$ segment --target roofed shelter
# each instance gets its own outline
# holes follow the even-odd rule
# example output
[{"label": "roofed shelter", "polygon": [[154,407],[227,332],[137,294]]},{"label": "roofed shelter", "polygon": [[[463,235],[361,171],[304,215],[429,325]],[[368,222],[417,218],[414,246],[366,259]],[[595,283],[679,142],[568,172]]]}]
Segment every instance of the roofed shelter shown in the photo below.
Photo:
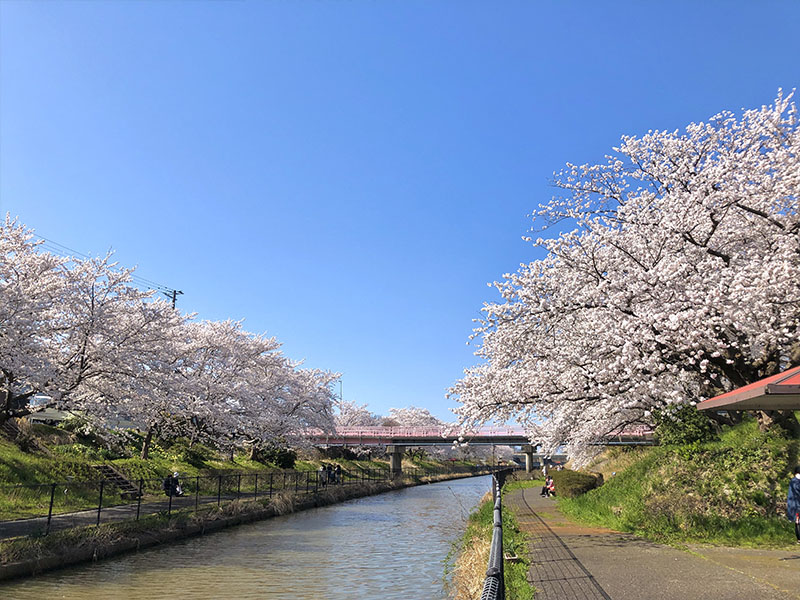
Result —
[{"label": "roofed shelter", "polygon": [[800,410],[800,365],[779,373],[701,402],[696,406],[698,410],[750,411],[787,410]]}]

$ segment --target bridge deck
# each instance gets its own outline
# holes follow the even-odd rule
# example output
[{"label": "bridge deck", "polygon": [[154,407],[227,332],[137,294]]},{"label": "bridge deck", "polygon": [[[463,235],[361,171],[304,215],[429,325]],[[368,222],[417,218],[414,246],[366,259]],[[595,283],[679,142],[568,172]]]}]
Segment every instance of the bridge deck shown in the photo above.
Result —
[{"label": "bridge deck", "polygon": [[[531,439],[522,427],[488,427],[466,432],[454,427],[371,427],[337,428],[335,432],[313,431],[310,437],[315,443],[327,445],[356,445],[360,446],[379,445],[411,445],[415,446],[448,445],[456,441],[467,442],[471,445],[525,445],[532,444]],[[605,444],[652,443],[652,430],[647,427],[629,427],[617,435],[608,436]]]}]

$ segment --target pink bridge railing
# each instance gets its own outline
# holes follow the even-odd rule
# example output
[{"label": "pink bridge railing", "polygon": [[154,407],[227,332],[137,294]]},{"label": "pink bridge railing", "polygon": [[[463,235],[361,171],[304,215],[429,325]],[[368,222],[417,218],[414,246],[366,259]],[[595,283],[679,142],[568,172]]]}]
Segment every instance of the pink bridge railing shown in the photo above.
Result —
[{"label": "pink bridge railing", "polygon": [[[463,431],[455,426],[431,427],[390,427],[377,426],[373,427],[340,427],[332,432],[326,432],[320,429],[308,430],[309,437],[321,440],[330,439],[363,439],[374,440],[412,438],[432,438],[455,439],[462,437],[466,440],[476,437],[512,437],[529,438],[523,427],[516,426],[496,427],[486,427],[473,430]],[[653,434],[653,428],[645,425],[631,425],[605,436],[609,438],[626,437],[646,437]]]},{"label": "pink bridge railing", "polygon": [[366,439],[403,438],[457,438],[462,435],[466,440],[472,437],[506,437],[513,436],[526,437],[525,430],[521,427],[490,427],[467,431],[462,431],[457,427],[451,426],[443,427],[339,427],[333,432],[327,433],[321,430],[313,430],[309,432],[313,438],[362,438]]}]

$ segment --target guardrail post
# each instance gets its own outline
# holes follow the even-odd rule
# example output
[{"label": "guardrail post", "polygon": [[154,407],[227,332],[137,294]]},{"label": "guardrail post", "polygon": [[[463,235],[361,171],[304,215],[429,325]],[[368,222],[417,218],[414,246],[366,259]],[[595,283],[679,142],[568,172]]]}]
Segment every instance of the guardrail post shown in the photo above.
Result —
[{"label": "guardrail post", "polygon": [[237,500],[241,498],[241,473],[238,474],[237,491]]},{"label": "guardrail post", "polygon": [[101,517],[102,502],[103,498],[104,484],[104,480],[101,480],[100,483],[99,498],[97,518],[97,522],[96,525],[99,526]]},{"label": "guardrail post", "polygon": [[273,479],[274,473],[270,472],[269,487],[269,497],[271,498],[273,494]]},{"label": "guardrail post", "polygon": [[296,471],[294,471],[295,489],[295,493],[296,495],[299,490],[299,473]]},{"label": "guardrail post", "polygon": [[195,513],[199,513],[199,493],[200,481],[200,477],[198,474],[196,477],[196,481],[195,506]]},{"label": "guardrail post", "polygon": [[257,501],[258,493],[258,473],[255,473],[254,482],[254,499],[256,499]]},{"label": "guardrail post", "polygon": [[56,483],[51,483],[51,491],[49,504],[49,508],[46,528],[45,535],[49,534],[52,516],[52,512],[53,508]]},{"label": "guardrail post", "polygon": [[221,500],[221,493],[222,475],[218,475],[218,492],[217,497],[218,507],[220,506]]}]

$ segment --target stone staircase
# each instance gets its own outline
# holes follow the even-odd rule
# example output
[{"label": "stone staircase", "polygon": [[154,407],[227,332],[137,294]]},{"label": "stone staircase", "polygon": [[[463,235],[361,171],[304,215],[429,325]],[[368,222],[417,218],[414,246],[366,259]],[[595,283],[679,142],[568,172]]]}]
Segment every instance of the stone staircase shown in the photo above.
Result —
[{"label": "stone staircase", "polygon": [[112,467],[106,464],[98,464],[91,467],[99,473],[106,484],[110,483],[116,487],[120,492],[121,496],[126,499],[136,499],[139,495],[138,486],[127,479]]},{"label": "stone staircase", "polygon": [[[24,436],[15,418],[8,418],[0,427],[0,436],[4,437],[21,447],[28,450],[32,449],[40,453],[52,456],[50,449],[32,436]],[[21,437],[25,437],[23,446],[20,440]]]},{"label": "stone staircase", "polygon": [[19,428],[16,423],[15,419],[11,418],[3,422],[3,423],[0,427],[0,435],[12,441],[14,441],[21,433]]}]

